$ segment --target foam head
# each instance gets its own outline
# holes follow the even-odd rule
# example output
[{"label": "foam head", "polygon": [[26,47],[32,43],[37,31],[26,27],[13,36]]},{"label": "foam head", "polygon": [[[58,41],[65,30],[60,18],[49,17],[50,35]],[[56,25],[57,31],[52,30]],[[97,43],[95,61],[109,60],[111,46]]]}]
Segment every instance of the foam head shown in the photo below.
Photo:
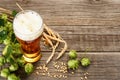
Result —
[{"label": "foam head", "polygon": [[20,12],[16,15],[16,16],[13,22],[13,27],[15,35],[19,38],[26,41],[29,41],[33,40],[37,38],[42,34],[43,30],[43,21],[40,15],[34,11],[30,10],[25,10]]}]

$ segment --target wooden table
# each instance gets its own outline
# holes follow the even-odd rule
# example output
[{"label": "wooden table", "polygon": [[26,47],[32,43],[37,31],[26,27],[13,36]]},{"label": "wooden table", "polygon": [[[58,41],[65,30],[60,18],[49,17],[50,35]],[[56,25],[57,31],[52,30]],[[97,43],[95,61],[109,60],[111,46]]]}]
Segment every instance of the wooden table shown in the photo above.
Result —
[{"label": "wooden table", "polygon": [[[68,45],[69,46],[65,55],[59,60],[65,62],[69,59],[67,54],[70,50],[74,49],[78,51],[79,55],[77,56],[80,58],[84,55],[86,48],[89,51],[85,54],[91,59],[92,62],[90,66],[84,70],[81,66],[78,70],[76,70],[75,74],[67,73],[65,74],[69,77],[65,79],[68,80],[80,80],[81,76],[83,76],[82,72],[83,74],[86,70],[89,74],[88,75],[88,80],[120,80],[120,25],[120,1],[118,0],[22,0],[0,0],[0,7],[2,7],[13,10],[13,9],[18,10],[19,10],[15,3],[17,2],[21,5],[23,9],[28,9],[33,10],[39,12],[44,20],[44,21],[48,26],[56,31],[67,41]],[[56,78],[46,76],[38,75],[35,74],[37,70],[35,70],[32,74],[26,77],[23,77],[22,80],[58,80],[60,79]],[[42,52],[43,56],[41,60],[35,64],[38,66],[45,62],[45,61],[49,56],[51,52],[51,51],[47,49],[43,46],[41,46],[42,48]],[[53,74],[54,72],[54,67],[52,67],[52,61],[48,66],[52,71]],[[0,46],[0,52],[4,46]],[[6,80],[4,79],[0,77],[0,80]],[[62,49],[58,49],[57,51],[58,52]],[[62,80],[66,78],[60,78]],[[57,52],[56,54],[57,57]]]}]

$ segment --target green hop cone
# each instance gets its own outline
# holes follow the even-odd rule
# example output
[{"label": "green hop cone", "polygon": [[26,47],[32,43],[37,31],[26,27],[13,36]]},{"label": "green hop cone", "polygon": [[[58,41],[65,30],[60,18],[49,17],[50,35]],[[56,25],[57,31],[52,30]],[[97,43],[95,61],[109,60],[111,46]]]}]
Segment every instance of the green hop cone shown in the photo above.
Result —
[{"label": "green hop cone", "polygon": [[79,61],[77,60],[69,60],[67,64],[68,64],[68,68],[75,70],[76,69],[79,67]]},{"label": "green hop cone", "polygon": [[7,78],[10,73],[9,69],[7,68],[1,70],[1,75],[0,73],[1,77]]},{"label": "green hop cone", "polygon": [[15,63],[13,64],[9,67],[10,71],[14,71],[18,70],[18,64]]},{"label": "green hop cone", "polygon": [[25,63],[26,63],[23,57],[18,57],[20,58],[16,58],[18,59],[16,60],[18,64],[20,67],[24,67]]},{"label": "green hop cone", "polygon": [[7,14],[2,14],[1,19],[7,20],[8,16]]},{"label": "green hop cone", "polygon": [[34,67],[32,63],[27,63],[25,66],[25,72],[28,74],[32,73],[34,69]]},{"label": "green hop cone", "polygon": [[14,74],[10,74],[8,77],[8,80],[19,80],[21,79]]},{"label": "green hop cone", "polygon": [[10,39],[8,38],[6,38],[3,43],[6,45],[10,44]]},{"label": "green hop cone", "polygon": [[82,66],[85,67],[89,66],[90,64],[91,63],[89,58],[82,58],[81,63]]},{"label": "green hop cone", "polygon": [[72,59],[78,58],[77,57],[77,52],[75,50],[71,50],[69,53],[69,57]]}]

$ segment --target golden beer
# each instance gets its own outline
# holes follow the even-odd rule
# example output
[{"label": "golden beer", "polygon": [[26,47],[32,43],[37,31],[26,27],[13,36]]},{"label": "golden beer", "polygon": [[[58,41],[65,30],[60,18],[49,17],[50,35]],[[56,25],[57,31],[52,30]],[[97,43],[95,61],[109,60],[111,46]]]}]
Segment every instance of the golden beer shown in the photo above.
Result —
[{"label": "golden beer", "polygon": [[16,16],[13,22],[13,26],[14,32],[16,36],[18,41],[21,45],[22,50],[24,55],[23,54],[24,59],[28,62],[34,62],[38,61],[41,57],[41,55],[40,50],[41,52],[40,45],[40,41],[43,30],[43,21],[40,15],[34,11],[30,10],[25,10],[20,12],[16,15]]}]

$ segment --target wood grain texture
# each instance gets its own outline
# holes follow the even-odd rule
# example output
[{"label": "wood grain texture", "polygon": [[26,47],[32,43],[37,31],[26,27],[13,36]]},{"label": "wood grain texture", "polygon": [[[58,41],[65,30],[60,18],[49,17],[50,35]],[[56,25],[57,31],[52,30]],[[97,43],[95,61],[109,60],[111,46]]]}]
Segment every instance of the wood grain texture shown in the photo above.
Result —
[{"label": "wood grain texture", "polygon": [[[91,60],[91,64],[88,68],[84,68],[80,66],[78,70],[75,71],[75,74],[71,74],[71,72],[67,73],[64,74],[68,76],[68,78],[64,79],[66,78],[53,78],[46,76],[42,76],[41,73],[42,75],[41,71],[39,75],[36,75],[36,72],[39,70],[35,70],[31,75],[27,76],[24,76],[23,74],[22,80],[49,80],[47,79],[52,80],[71,80],[75,79],[76,80],[80,80],[80,77],[84,75],[83,74],[84,72],[88,72],[89,73],[88,76],[88,80],[119,80],[120,76],[120,63],[119,65],[120,59],[120,54],[117,52],[105,52],[107,53],[99,52],[88,52],[86,56],[90,58]],[[46,59],[49,57],[50,53],[51,52],[43,52],[43,56],[41,60],[39,62],[35,63],[36,67],[37,67],[45,63]],[[57,74],[59,74],[59,72],[55,72],[55,69],[52,64],[55,60],[55,57],[58,55],[56,54],[53,60],[48,66],[50,73]],[[68,58],[68,54],[65,54],[67,55],[63,55],[65,56],[58,61],[67,62]],[[81,59],[84,55],[83,53],[79,52],[79,54],[78,58]],[[4,80],[6,79],[1,78],[0,79]]]},{"label": "wood grain texture", "polygon": [[9,1],[11,0],[7,0],[3,1],[0,1],[0,6],[13,10],[14,9],[19,10],[16,5],[15,3],[18,2],[23,8],[24,9],[29,9],[34,10],[40,13],[43,18],[45,23],[50,27],[56,31],[58,31],[67,42],[68,42],[69,48],[68,50],[72,49],[76,49],[78,51],[83,51],[87,49],[88,48],[90,48],[90,51],[120,51],[120,25],[120,9],[119,7],[120,1],[116,0],[108,1],[110,0],[71,0],[67,1],[61,0],[49,0],[45,1],[39,0],[24,0],[26,1],[19,0]]},{"label": "wood grain texture", "polygon": [[[56,31],[67,41],[68,45],[67,53],[73,48],[79,52],[79,58],[82,57],[85,50],[88,49],[88,51],[87,55],[92,61],[92,65],[90,65],[87,69],[83,69],[82,67],[79,68],[74,75],[70,74],[71,73],[65,74],[69,77],[65,80],[74,80],[72,79],[80,80],[80,77],[84,71],[88,71],[89,73],[88,80],[119,80],[120,78],[120,63],[119,65],[120,59],[120,9],[120,0],[43,0],[15,0],[0,0],[0,7],[3,7],[12,10],[14,9],[20,11],[17,7],[15,3],[17,2],[21,5],[23,9],[29,9],[37,11],[42,17],[45,23],[51,28]],[[35,72],[29,76],[21,78],[23,79],[21,80],[49,80],[47,79],[54,80],[62,80],[65,78],[57,79],[39,75],[35,75],[36,69]],[[36,63],[36,67],[40,65],[45,62],[49,55],[50,55],[51,51],[43,46],[41,42],[41,45],[43,56],[41,61]],[[69,59],[68,58],[67,54],[60,60],[65,62]],[[52,72],[53,73],[54,73],[54,69],[51,65],[53,64],[51,63],[47,66],[49,66]],[[0,54],[4,46],[0,44]],[[57,53],[62,49],[58,48],[57,51],[56,55],[57,57]],[[4,79],[0,77],[0,80],[6,80]]]},{"label": "wood grain texture", "polygon": [[[84,68],[80,67],[77,71],[76,69],[76,73],[73,75],[69,73],[65,74],[69,76],[68,77],[66,80],[74,80],[72,79],[80,80],[80,78],[82,75],[82,73],[87,71],[89,73],[88,80],[119,80],[120,76],[119,73],[120,75],[120,63],[119,65],[120,58],[119,60],[120,54],[116,52],[115,53],[111,53],[110,51],[110,53],[106,52],[107,53],[99,52],[95,52],[97,53],[91,52],[93,53],[89,52],[87,53],[87,57],[89,57],[91,59],[92,63],[88,68]],[[44,55],[42,59],[38,65],[41,65],[46,59],[44,58],[47,58],[49,53],[43,53]],[[67,53],[63,58],[60,59],[60,61],[62,61],[66,62],[68,59]],[[53,72],[54,74],[54,69],[50,63],[48,66]],[[80,52],[78,57],[79,57],[80,60],[84,55],[84,54]],[[46,77],[38,76],[38,80],[39,78],[42,79],[49,79],[49,77]],[[51,78],[51,80],[54,80],[54,78]],[[65,78],[60,79],[62,80]],[[31,79],[30,77],[29,80]],[[57,57],[57,54],[56,55]]]}]

